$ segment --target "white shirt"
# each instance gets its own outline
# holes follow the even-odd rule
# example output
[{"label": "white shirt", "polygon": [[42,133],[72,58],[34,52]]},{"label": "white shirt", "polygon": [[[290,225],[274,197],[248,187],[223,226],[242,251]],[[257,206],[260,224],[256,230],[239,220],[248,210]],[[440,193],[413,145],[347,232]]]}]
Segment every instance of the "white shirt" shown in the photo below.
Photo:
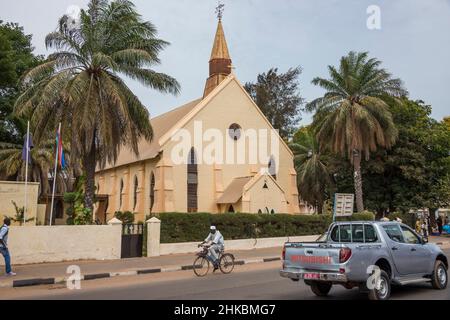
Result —
[{"label": "white shirt", "polygon": [[[0,239],[7,245],[8,238],[8,234],[9,228],[5,223],[4,225],[0,227]],[[3,246],[0,242],[0,248],[4,247]]]},{"label": "white shirt", "polygon": [[220,232],[217,230],[215,234],[210,233],[206,239],[205,238],[205,242],[211,241],[216,244],[224,245],[224,239]]}]

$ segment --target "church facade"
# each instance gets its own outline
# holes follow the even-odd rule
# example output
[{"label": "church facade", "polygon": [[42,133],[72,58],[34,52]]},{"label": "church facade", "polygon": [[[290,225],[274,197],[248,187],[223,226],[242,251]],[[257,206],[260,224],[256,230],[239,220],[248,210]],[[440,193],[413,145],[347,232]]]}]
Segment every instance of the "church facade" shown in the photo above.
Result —
[{"label": "church facade", "polygon": [[[97,193],[108,196],[108,201],[97,204],[96,218],[103,222],[111,219],[116,211],[127,211],[136,212],[136,221],[144,221],[146,216],[151,213],[170,212],[203,212],[220,213],[233,212],[256,213],[284,213],[299,214],[308,210],[307,206],[299,203],[296,172],[293,163],[293,154],[245,90],[233,71],[221,20],[219,19],[209,65],[209,74],[202,97],[190,102],[150,120],[154,134],[152,142],[142,140],[139,144],[139,156],[135,156],[128,148],[122,148],[116,163],[97,169],[96,176]],[[222,141],[214,141],[215,148],[211,148],[214,136],[216,140],[222,136]]]}]

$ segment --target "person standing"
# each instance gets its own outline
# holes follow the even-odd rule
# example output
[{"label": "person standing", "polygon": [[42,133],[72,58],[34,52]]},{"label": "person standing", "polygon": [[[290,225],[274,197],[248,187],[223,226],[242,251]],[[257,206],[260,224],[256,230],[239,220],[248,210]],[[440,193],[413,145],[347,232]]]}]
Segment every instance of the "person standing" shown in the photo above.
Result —
[{"label": "person standing", "polygon": [[422,224],[421,219],[417,218],[419,219],[416,220],[415,229],[417,233],[417,234],[421,235],[422,234],[421,230],[422,232]]},{"label": "person standing", "polygon": [[427,220],[426,218],[422,220],[422,226],[421,224],[422,232],[422,236],[423,238],[428,240],[428,225]]},{"label": "person standing", "polygon": [[443,217],[440,215],[439,215],[436,222],[437,222],[438,229],[439,235],[441,235],[443,230]]},{"label": "person standing", "polygon": [[13,272],[12,273],[11,264],[11,260],[8,247],[7,245],[9,229],[11,222],[10,218],[6,217],[5,216],[3,225],[0,229],[0,252],[4,258],[5,262],[6,274],[8,276],[14,276],[17,274]]}]

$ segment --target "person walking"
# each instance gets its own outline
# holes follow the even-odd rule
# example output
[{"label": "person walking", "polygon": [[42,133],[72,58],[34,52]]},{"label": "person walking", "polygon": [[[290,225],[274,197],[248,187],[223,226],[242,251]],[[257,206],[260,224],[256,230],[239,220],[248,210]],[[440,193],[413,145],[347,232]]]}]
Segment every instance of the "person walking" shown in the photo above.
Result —
[{"label": "person walking", "polygon": [[6,275],[9,276],[14,276],[17,274],[13,272],[12,273],[11,264],[11,260],[9,250],[7,245],[8,239],[9,227],[11,223],[11,222],[10,218],[6,217],[5,216],[3,225],[0,229],[0,252],[4,258],[5,262]]}]

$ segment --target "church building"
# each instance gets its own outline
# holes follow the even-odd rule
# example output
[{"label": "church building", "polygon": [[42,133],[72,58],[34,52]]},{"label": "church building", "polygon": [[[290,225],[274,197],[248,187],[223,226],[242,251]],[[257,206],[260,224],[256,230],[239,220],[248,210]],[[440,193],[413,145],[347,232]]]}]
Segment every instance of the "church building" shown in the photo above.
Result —
[{"label": "church building", "polygon": [[[298,214],[308,211],[307,205],[299,205],[299,196],[292,152],[245,90],[234,73],[232,63],[224,33],[220,16],[209,63],[209,74],[201,97],[150,120],[154,135],[151,143],[142,138],[139,144],[139,157],[123,146],[116,162],[97,169],[96,176],[97,194],[106,195],[107,201],[99,202],[96,206],[95,218],[102,222],[111,219],[116,211],[130,211],[136,213],[135,221],[145,221],[145,216],[151,213],[170,212],[200,212],[223,213],[235,212],[250,213],[283,213]],[[207,146],[207,132],[213,132],[216,136],[220,133],[223,137],[222,144],[216,144],[221,150],[215,150],[215,155],[220,154],[226,160],[213,162],[203,159]],[[198,146],[198,141],[192,143],[184,153],[179,153],[180,141],[173,138],[181,133],[196,137],[199,126],[203,133],[203,151]],[[261,143],[265,139],[260,139],[258,144],[246,144],[250,139],[246,132],[260,133],[268,132],[267,146]],[[227,161],[230,148],[234,150],[234,158],[245,158],[245,161]],[[258,155],[258,161],[250,161],[252,154]],[[264,152],[268,153],[266,158],[260,159]],[[186,160],[180,163],[180,154]],[[276,152],[269,154],[266,150],[274,151],[274,147]]]}]

